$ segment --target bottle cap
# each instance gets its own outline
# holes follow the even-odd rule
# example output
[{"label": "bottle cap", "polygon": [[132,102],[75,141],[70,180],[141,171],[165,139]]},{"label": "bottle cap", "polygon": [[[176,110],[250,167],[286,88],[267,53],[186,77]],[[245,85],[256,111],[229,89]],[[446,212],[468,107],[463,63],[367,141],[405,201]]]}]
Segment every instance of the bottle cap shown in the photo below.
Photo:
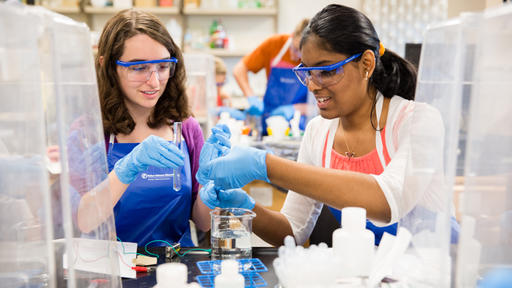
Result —
[{"label": "bottle cap", "polygon": [[156,277],[158,287],[181,287],[186,285],[187,281],[187,265],[180,263],[165,263],[157,266]]},{"label": "bottle cap", "polygon": [[229,260],[223,260],[221,263],[221,270],[222,274],[238,274],[239,269],[239,265],[237,261],[235,260],[227,259]]},{"label": "bottle cap", "polygon": [[352,230],[364,230],[366,226],[366,211],[364,208],[356,207],[347,207],[342,209],[342,228]]},{"label": "bottle cap", "polygon": [[284,246],[288,248],[294,248],[296,246],[294,237],[290,236],[292,235],[287,235],[284,240]]}]

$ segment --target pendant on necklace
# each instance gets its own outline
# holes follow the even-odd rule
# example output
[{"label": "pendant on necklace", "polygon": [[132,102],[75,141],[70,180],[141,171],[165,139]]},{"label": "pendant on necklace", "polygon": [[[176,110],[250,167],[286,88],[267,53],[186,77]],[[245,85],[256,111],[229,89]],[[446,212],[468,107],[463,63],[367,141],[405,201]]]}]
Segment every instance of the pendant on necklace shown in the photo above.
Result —
[{"label": "pendant on necklace", "polygon": [[349,158],[355,157],[356,154],[353,152],[347,151],[349,152],[345,152],[345,156]]}]

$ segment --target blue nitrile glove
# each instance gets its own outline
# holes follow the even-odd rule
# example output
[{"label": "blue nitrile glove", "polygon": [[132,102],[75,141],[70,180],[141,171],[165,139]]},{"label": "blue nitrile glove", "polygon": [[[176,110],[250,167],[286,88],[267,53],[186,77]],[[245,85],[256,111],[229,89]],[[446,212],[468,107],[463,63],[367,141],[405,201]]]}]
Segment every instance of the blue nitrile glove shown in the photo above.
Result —
[{"label": "blue nitrile glove", "polygon": [[293,105],[282,105],[273,110],[270,114],[272,116],[280,116],[284,117],[287,121],[289,121],[293,118],[295,111]]},{"label": "blue nitrile glove", "polygon": [[255,200],[250,196],[242,189],[235,189],[221,190],[217,190],[218,196],[220,203],[220,208],[242,208],[252,210],[255,205]]},{"label": "blue nitrile glove", "polygon": [[205,205],[212,209],[216,207],[225,208],[236,208],[253,209],[255,205],[255,200],[247,194],[244,190],[240,189],[233,189],[225,190],[217,189],[214,185],[213,181],[209,181],[207,185],[203,186],[199,192],[199,196]]},{"label": "blue nitrile glove", "polygon": [[498,267],[490,269],[483,277],[483,278],[478,281],[477,288],[503,288],[512,287],[512,269],[508,267]]},{"label": "blue nitrile glove", "polygon": [[213,160],[199,167],[198,174],[205,179],[209,179],[214,181],[217,188],[224,189],[241,188],[253,180],[262,180],[270,182],[267,175],[266,158],[268,151],[256,149],[251,147],[246,147],[234,146],[227,155]]},{"label": "blue nitrile glove", "polygon": [[249,107],[247,111],[248,114],[252,115],[259,116],[263,114],[263,106],[264,108],[263,101],[256,96],[250,96],[249,98],[248,96]]},{"label": "blue nitrile glove", "polygon": [[229,107],[221,106],[223,107],[219,107],[218,110],[217,115],[219,115],[223,112],[225,112],[229,113],[230,117],[235,119],[238,120],[245,120],[246,118],[246,117],[245,113],[237,109]]},{"label": "blue nitrile glove", "polygon": [[231,144],[229,138],[231,137],[231,133],[229,128],[227,125],[223,124],[218,124],[211,128],[212,135],[210,136],[215,136],[215,143],[218,143],[225,147],[230,148],[231,148]]},{"label": "blue nitrile glove", "polygon": [[[228,154],[231,146],[229,139],[231,135],[229,128],[223,124],[218,124],[211,129],[212,133],[209,138],[205,141],[200,154],[199,162],[199,166],[206,164],[212,160],[224,155]],[[198,172],[196,176],[197,181],[202,185],[205,185],[210,179],[203,178]]]},{"label": "blue nitrile glove", "polygon": [[177,146],[157,136],[151,135],[138,145],[128,154],[115,163],[114,170],[120,181],[125,184],[129,184],[135,180],[139,173],[145,171],[149,166],[153,166],[163,168],[169,168],[176,169],[184,165],[184,154]]}]

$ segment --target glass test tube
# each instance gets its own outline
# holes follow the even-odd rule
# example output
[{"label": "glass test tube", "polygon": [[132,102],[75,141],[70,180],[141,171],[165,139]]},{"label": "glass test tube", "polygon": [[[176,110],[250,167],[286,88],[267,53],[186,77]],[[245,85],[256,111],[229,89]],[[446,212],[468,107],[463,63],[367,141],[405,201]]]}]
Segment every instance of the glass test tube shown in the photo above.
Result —
[{"label": "glass test tube", "polygon": [[[174,122],[174,142],[176,146],[180,149],[181,149],[182,131],[182,122]],[[176,192],[177,191],[181,190],[180,169],[174,169],[173,172],[173,188]]]}]

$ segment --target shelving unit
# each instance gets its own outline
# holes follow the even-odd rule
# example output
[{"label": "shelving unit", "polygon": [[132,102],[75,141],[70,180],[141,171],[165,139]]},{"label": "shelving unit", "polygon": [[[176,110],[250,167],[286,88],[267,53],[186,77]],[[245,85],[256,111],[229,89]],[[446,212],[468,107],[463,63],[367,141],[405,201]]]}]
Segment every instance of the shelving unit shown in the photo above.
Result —
[{"label": "shelving unit", "polygon": [[[133,7],[134,9],[138,9],[146,11],[154,14],[161,15],[179,15],[179,8],[177,7]],[[105,7],[101,7],[85,6],[83,11],[87,14],[114,14],[120,11],[125,9],[126,8]]]},{"label": "shelving unit", "polygon": [[188,50],[185,52],[194,54],[201,53],[205,53],[220,57],[242,57],[249,53],[250,51],[251,50],[243,49],[234,50],[224,49],[219,49],[221,48],[215,49],[213,49],[209,48],[211,49],[195,50]]},{"label": "shelving unit", "polygon": [[241,8],[235,9],[237,8],[227,9],[213,9],[193,8],[185,7],[183,10],[183,14],[186,15],[196,16],[200,15],[205,16],[277,16],[277,8]]},{"label": "shelving unit", "polygon": [[[96,7],[89,4],[85,5],[83,3],[87,3],[89,0],[79,0],[81,4],[75,7],[47,5],[42,6],[57,13],[60,13],[66,15],[78,21],[86,22],[91,31],[100,31],[107,20],[111,16],[120,11],[127,8],[121,8],[109,6],[107,7]],[[180,23],[182,17],[181,12],[181,0],[174,0],[174,6],[170,7],[141,7],[135,6],[131,8],[147,11],[156,15],[162,18],[177,18]]]},{"label": "shelving unit", "polygon": [[[232,71],[234,66],[240,61],[240,58],[248,54],[261,44],[264,40],[278,32],[279,2],[275,0],[272,7],[248,8],[209,8],[201,7],[197,8],[188,6],[182,8],[182,19],[184,35],[183,46],[184,53],[207,53],[222,58],[227,66],[228,71]],[[210,27],[215,19],[221,24],[227,34],[229,40],[227,49],[210,49],[208,43]],[[233,104],[238,103],[244,103],[238,107],[245,106],[245,101],[237,101],[242,94],[233,76],[230,72],[226,79],[225,91],[231,94]],[[264,88],[266,84],[266,75],[263,70],[256,74],[250,73],[249,78],[251,85],[257,89],[257,93],[264,93]]]},{"label": "shelving unit", "polygon": [[[234,58],[241,57],[247,54],[258,44],[267,37],[277,32],[278,19],[278,4],[275,0],[275,7],[249,8],[203,8],[183,7],[183,0],[175,0],[174,6],[170,7],[132,7],[138,9],[150,12],[162,18],[164,22],[172,18],[176,19],[182,28],[182,37],[181,41],[183,51],[187,53],[208,53],[220,57],[227,57]],[[255,36],[248,39],[241,39],[236,48],[228,49],[184,49],[184,35],[188,32],[190,28],[207,32],[210,24],[213,19],[222,19],[224,25],[228,22],[237,24],[225,25],[228,35],[238,39],[246,36],[245,30],[248,31],[255,26],[260,26],[259,29],[249,32]],[[77,20],[86,22],[92,31],[99,31],[110,16],[124,9],[110,6],[108,7],[94,7],[89,4],[83,5],[89,1],[85,0],[80,0],[84,3],[75,7],[62,7],[49,5],[43,6],[58,13],[67,15],[72,18]],[[201,27],[195,25],[199,22]],[[190,23],[192,18],[194,23]],[[268,24],[270,20],[273,24]]]},{"label": "shelving unit", "polygon": [[[278,23],[278,1],[276,0],[273,7],[247,8],[210,8],[182,7],[183,25],[184,34],[193,32],[205,38],[213,20],[219,20],[228,34],[229,44],[227,49],[197,48],[197,45],[191,45],[192,48],[185,46],[183,50],[187,53],[207,53],[224,58],[239,58],[249,53],[264,40],[271,35],[277,33]],[[197,35],[193,38],[196,42]],[[203,33],[196,33],[203,30]],[[232,45],[236,47],[228,47]]]},{"label": "shelving unit", "polygon": [[80,9],[78,6],[74,7],[70,6],[71,7],[61,6],[55,7],[43,5],[44,8],[48,9],[61,14],[77,14],[81,13]]}]

